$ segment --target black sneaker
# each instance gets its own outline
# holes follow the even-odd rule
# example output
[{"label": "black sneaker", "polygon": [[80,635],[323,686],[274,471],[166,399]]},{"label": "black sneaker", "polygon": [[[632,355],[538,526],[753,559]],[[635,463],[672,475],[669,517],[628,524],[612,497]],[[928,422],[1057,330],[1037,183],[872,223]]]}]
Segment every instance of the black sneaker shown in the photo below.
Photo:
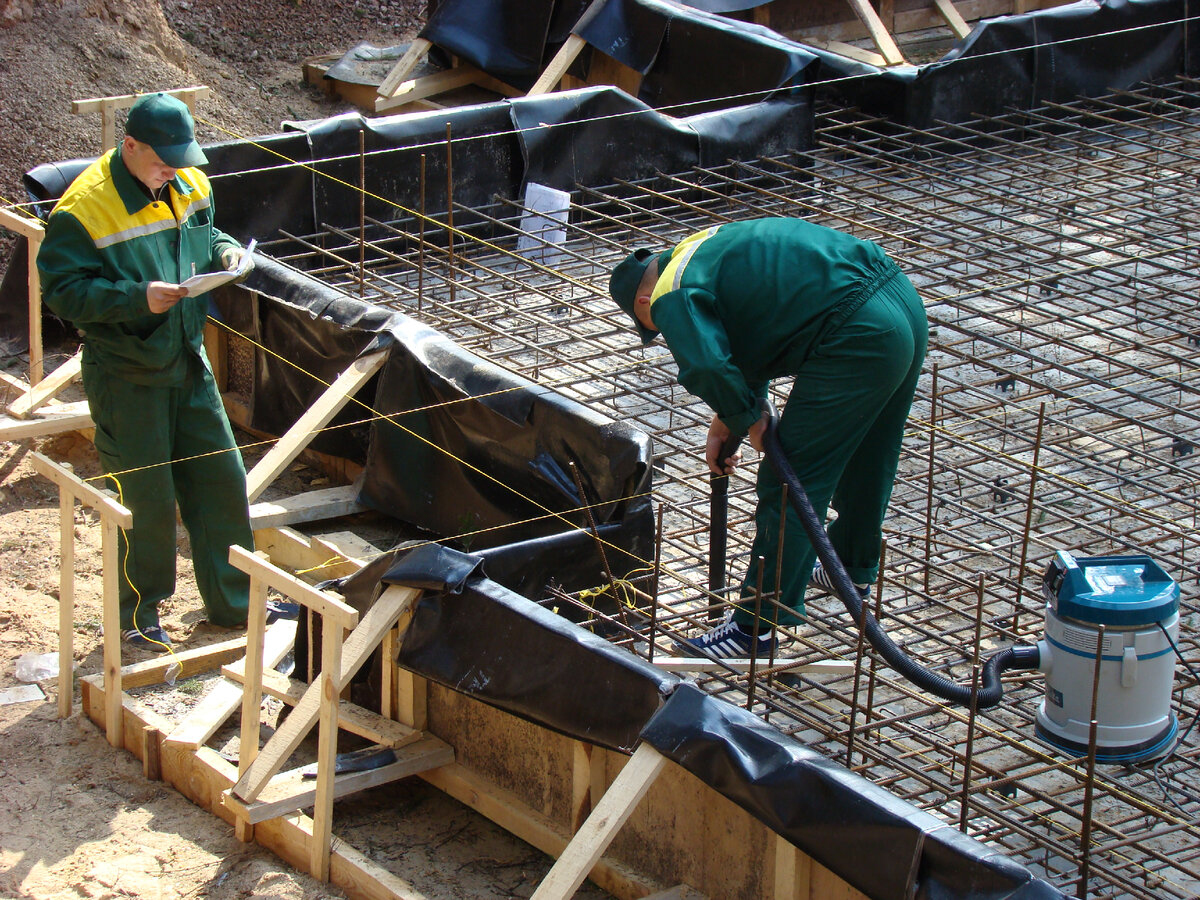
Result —
[{"label": "black sneaker", "polygon": [[[828,592],[832,594],[838,593],[830,577],[820,562],[817,562],[810,576],[808,585]],[[871,584],[854,583],[860,597],[864,601],[870,598]]]},{"label": "black sneaker", "polygon": [[129,646],[139,649],[162,653],[170,651],[173,647],[170,638],[160,626],[152,626],[141,629],[135,628],[123,630],[121,634],[122,641]]},{"label": "black sneaker", "polygon": [[724,659],[739,659],[748,658],[754,655],[760,658],[769,657],[775,650],[775,633],[773,628],[766,628],[757,637],[757,653],[752,653],[753,636],[744,632],[733,619],[730,612],[721,624],[696,638],[688,639],[677,639],[676,644],[686,652],[695,655],[713,657]]}]

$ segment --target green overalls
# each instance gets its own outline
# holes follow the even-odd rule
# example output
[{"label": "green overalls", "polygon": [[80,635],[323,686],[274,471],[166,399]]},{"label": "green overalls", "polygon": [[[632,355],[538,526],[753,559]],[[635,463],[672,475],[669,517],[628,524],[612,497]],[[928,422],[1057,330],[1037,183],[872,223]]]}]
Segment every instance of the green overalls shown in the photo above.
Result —
[{"label": "green overalls", "polygon": [[121,628],[158,626],[158,603],[174,593],[176,569],[176,500],[190,539],[196,579],[210,621],[221,626],[241,626],[247,617],[248,577],[227,561],[231,543],[254,549],[248,514],[245,470],[202,346],[208,296],[184,298],[163,315],[150,313],[146,294],[149,281],[181,282],[191,275],[220,269],[220,253],[239,244],[214,226],[211,188],[207,177],[196,168],[180,169],[160,201],[151,201],[122,163],[119,148],[103,156],[77,177],[48,218],[45,237],[37,260],[46,306],[78,327],[84,337],[82,378],[95,426],[95,444],[110,485],[133,514],[133,528],[119,542]]},{"label": "green overalls", "polygon": [[[839,515],[827,531],[853,582],[872,583],[877,575],[883,523],[894,482],[905,424],[924,358],[928,328],[923,306],[912,285],[878,245],[798,219],[770,218],[714,226],[681,242],[659,258],[659,277],[652,296],[651,316],[678,364],[680,384],[707,402],[735,435],[744,435],[760,417],[759,401],[773,378],[796,376],[778,427],[780,443],[821,520],[831,504]],[[781,484],[765,460],[758,468],[756,534],[741,594],[752,597],[758,583],[757,557],[763,557],[762,589],[765,597],[775,591],[780,522]],[[798,517],[789,507],[786,519],[780,585],[781,611],[763,608],[762,616],[784,625],[798,625],[815,553]],[[743,603],[734,619],[749,632],[754,613]]]}]

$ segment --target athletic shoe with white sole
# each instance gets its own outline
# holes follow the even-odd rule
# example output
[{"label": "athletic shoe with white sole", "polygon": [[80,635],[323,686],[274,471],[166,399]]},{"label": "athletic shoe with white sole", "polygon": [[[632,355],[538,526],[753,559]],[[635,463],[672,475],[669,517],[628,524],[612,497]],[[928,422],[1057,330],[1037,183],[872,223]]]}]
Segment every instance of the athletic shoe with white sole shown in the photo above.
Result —
[{"label": "athletic shoe with white sole", "polygon": [[757,653],[752,653],[753,636],[743,631],[729,613],[723,622],[700,636],[689,639],[677,639],[676,644],[686,653],[701,656],[709,656],[724,659],[742,659],[754,656],[761,658],[769,657],[774,651],[776,642],[774,628],[763,628],[757,639]]},{"label": "athletic shoe with white sole", "polygon": [[[810,587],[815,587],[833,594],[837,594],[834,582],[818,560],[811,574],[808,583]],[[865,601],[870,597],[871,584],[854,583],[861,599]]]},{"label": "athletic shoe with white sole", "polygon": [[132,647],[162,653],[167,652],[173,648],[170,638],[160,626],[150,626],[142,629],[134,628],[123,630],[121,634],[122,641]]}]

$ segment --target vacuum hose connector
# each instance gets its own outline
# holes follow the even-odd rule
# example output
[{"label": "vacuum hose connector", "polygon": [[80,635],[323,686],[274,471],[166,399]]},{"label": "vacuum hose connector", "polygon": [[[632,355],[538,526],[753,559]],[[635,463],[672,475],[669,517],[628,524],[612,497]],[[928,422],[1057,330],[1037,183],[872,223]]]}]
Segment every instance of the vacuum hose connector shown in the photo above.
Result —
[{"label": "vacuum hose connector", "polygon": [[[886,662],[900,674],[915,685],[946,700],[969,707],[973,688],[950,680],[920,665],[895,644],[870,613],[863,614],[862,598],[837,554],[779,442],[775,410],[769,400],[763,399],[762,403],[767,422],[763,440],[767,457],[775,472],[788,488],[788,499],[798,516],[824,568],[853,621],[865,623],[866,638]],[[1041,654],[1036,646],[1017,645],[996,653],[985,662],[976,696],[976,709],[995,707],[1001,701],[1003,690],[999,676],[1003,671],[1038,669]]]}]

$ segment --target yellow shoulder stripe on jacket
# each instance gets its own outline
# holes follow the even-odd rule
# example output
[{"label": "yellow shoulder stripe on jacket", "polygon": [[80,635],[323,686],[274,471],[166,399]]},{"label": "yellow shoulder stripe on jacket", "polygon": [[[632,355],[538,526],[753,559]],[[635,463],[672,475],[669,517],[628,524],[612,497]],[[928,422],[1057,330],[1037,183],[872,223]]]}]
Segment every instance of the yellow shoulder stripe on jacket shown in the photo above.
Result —
[{"label": "yellow shoulder stripe on jacket", "polygon": [[650,299],[651,306],[662,295],[679,288],[687,265],[694,254],[704,242],[715,234],[721,226],[716,225],[689,236],[677,244],[666,267],[660,272]]},{"label": "yellow shoulder stripe on jacket", "polygon": [[[180,174],[192,189],[188,194],[176,195],[178,217],[168,204],[147,204],[133,216],[129,215],[111,176],[110,157],[86,173],[66,193],[56,208],[73,215],[86,230],[99,249],[147,235],[180,227],[196,212],[211,206],[211,188],[205,176],[194,169],[180,170]],[[79,203],[85,196],[89,201],[86,205]]]}]

